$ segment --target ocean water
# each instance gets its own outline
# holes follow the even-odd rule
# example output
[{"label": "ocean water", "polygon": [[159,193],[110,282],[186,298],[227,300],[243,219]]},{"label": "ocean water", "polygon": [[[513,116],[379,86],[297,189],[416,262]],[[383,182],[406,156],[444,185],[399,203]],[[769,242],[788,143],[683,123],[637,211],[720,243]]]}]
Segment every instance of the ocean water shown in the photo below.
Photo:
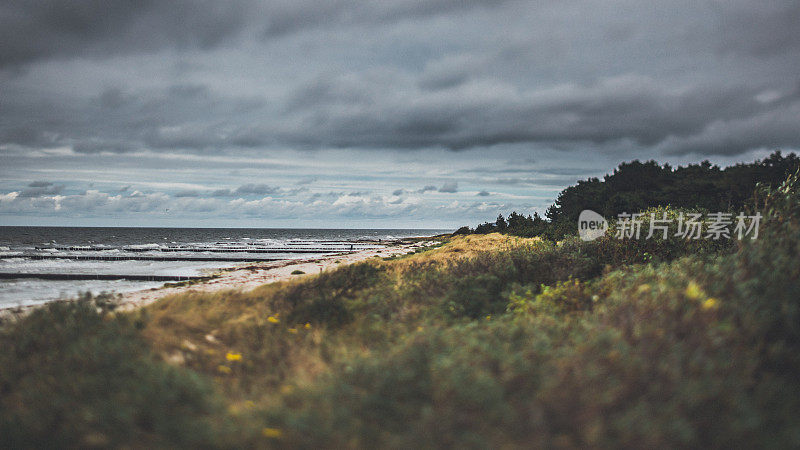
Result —
[{"label": "ocean water", "polygon": [[[407,237],[430,236],[452,230],[410,229],[295,229],[153,228],[59,227],[4,227],[0,228],[0,308],[23,306],[74,297],[80,292],[126,292],[163,286],[165,280],[146,280],[153,276],[171,278],[201,276],[217,269],[245,264],[250,262],[313,258],[329,254],[381,247],[389,241]],[[116,279],[64,279],[56,280],[36,278],[36,275],[78,278],[106,277]]]}]

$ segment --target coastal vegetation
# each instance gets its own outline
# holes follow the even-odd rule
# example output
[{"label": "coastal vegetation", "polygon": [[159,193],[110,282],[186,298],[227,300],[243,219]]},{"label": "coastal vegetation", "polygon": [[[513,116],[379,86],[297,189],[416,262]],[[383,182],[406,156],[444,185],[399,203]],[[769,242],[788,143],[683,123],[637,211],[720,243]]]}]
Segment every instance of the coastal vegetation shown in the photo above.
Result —
[{"label": "coastal vegetation", "polygon": [[738,213],[752,207],[756,185],[777,186],[800,167],[800,160],[794,152],[784,156],[779,150],[766,158],[750,163],[741,163],[725,168],[721,168],[706,161],[685,166],[673,167],[668,164],[660,165],[654,161],[641,162],[637,160],[620,164],[611,174],[604,175],[603,179],[593,178],[582,180],[560,192],[554,204],[547,209],[544,219],[537,213],[526,216],[513,211],[506,219],[501,214],[495,222],[485,222],[473,228],[463,226],[455,233],[460,234],[476,233],[481,234],[496,232],[526,237],[541,236],[558,240],[575,233],[575,225],[582,210],[591,209],[609,219],[615,218],[622,213],[634,213],[660,206],[694,209],[709,212],[729,212]]},{"label": "coastal vegetation", "polygon": [[[800,387],[795,380],[800,368],[800,172],[785,173],[798,160],[778,154],[735,173],[702,165],[673,170],[719,172],[702,196],[679,183],[663,183],[700,200],[668,201],[655,195],[667,188],[624,190],[621,182],[588,181],[608,203],[597,212],[612,216],[620,209],[671,216],[705,210],[745,210],[763,215],[758,239],[620,240],[610,232],[595,241],[583,242],[571,232],[552,239],[583,203],[570,199],[585,191],[581,183],[562,192],[540,235],[525,238],[507,230],[442,237],[438,247],[393,258],[379,258],[245,291],[175,294],[134,312],[115,312],[107,297],[52,304],[3,324],[0,333],[0,443],[1,447],[58,446],[353,448],[374,447],[562,448],[743,447],[795,448],[800,445]],[[749,189],[719,200],[717,182],[738,183],[750,170]],[[638,166],[643,172],[668,170],[656,164],[622,165],[612,177]],[[763,165],[778,169],[759,173]]]}]

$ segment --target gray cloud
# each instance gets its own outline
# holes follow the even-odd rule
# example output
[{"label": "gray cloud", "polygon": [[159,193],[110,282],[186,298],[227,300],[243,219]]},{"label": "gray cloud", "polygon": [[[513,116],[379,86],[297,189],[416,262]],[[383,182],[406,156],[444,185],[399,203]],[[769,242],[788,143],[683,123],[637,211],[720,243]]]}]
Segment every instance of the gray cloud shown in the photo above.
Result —
[{"label": "gray cloud", "polygon": [[717,19],[721,25],[720,30],[718,48],[723,53],[741,53],[761,59],[765,59],[789,51],[795,51],[800,50],[800,40],[797,35],[797,25],[800,21],[800,3],[790,0],[783,0],[771,1],[763,7],[756,7],[748,2],[738,0],[736,7],[724,10],[721,3],[711,3],[716,6]]},{"label": "gray cloud", "polygon": [[19,194],[19,198],[30,198],[46,196],[58,195],[64,190],[65,186],[63,185],[56,185],[50,182],[44,181],[35,181],[28,184],[28,187],[22,190]]},{"label": "gray cloud", "polygon": [[173,196],[179,198],[195,197],[199,197],[200,195],[199,191],[193,190],[183,190],[175,193]]},{"label": "gray cloud", "polygon": [[438,190],[439,192],[446,193],[454,193],[458,192],[458,183],[456,182],[445,182]]},{"label": "gray cloud", "polygon": [[214,197],[223,197],[232,196],[233,194],[231,190],[229,189],[217,189],[219,190],[214,190],[211,195]]},{"label": "gray cloud", "polygon": [[263,184],[248,184],[238,187],[232,194],[241,195],[252,195],[250,194],[263,195],[274,194],[280,191],[280,188],[276,186],[271,186]]},{"label": "gray cloud", "polygon": [[53,0],[4,1],[0,10],[0,68],[50,57],[99,57],[136,52],[150,52],[168,48],[184,49],[213,47],[240,31],[251,9],[250,2],[242,1],[228,2],[171,0],[167,1],[151,1],[97,0],[76,2]]},{"label": "gray cloud", "polygon": [[[241,1],[224,7],[213,2],[93,2],[77,4],[54,0],[5,3],[0,12],[0,68],[38,61],[74,61],[91,56],[100,70],[113,55],[149,55],[148,63],[180,66],[180,77],[162,75],[156,83],[130,83],[126,75],[89,96],[59,91],[37,94],[41,78],[11,77],[15,88],[4,88],[4,120],[0,125],[0,143],[49,148],[65,146],[82,153],[122,153],[153,149],[214,152],[222,148],[371,148],[394,149],[446,148],[456,150],[520,143],[544,145],[562,149],[628,143],[673,154],[709,151],[732,155],[760,147],[800,145],[796,132],[800,55],[795,25],[800,14],[798,3],[784,0],[755,5],[746,1],[691,3],[673,0],[652,8],[627,4],[625,18],[601,12],[574,17],[569,6],[539,2],[437,0],[423,3],[406,0],[379,2]],[[276,55],[275,66],[294,74],[283,83],[262,85],[261,71],[276,74],[252,59],[262,51]],[[370,40],[350,45],[367,27],[389,28],[407,44],[410,54],[396,51],[392,40],[370,30]],[[771,125],[770,133],[753,134],[751,126],[767,115],[786,118]],[[30,68],[55,71],[43,78],[65,81],[81,75],[47,65]],[[223,81],[231,67],[239,67],[243,90]],[[298,40],[321,58],[334,55],[328,62],[298,55]],[[337,60],[366,52],[373,58],[342,66]],[[175,62],[165,48],[198,60]],[[490,27],[504,23],[486,38],[477,24]],[[444,20],[437,29],[428,27],[435,20]],[[588,8],[590,4],[576,0],[575,7]],[[713,20],[696,20],[701,11]],[[575,60],[563,52],[568,43]],[[724,127],[727,139],[714,131]],[[268,38],[255,39],[261,29]]]},{"label": "gray cloud", "polygon": [[435,16],[450,12],[461,12],[480,7],[486,8],[495,7],[505,2],[505,0],[430,0],[423,2],[408,0],[342,1],[320,2],[279,1],[269,2],[269,19],[264,33],[266,37],[275,37],[309,30],[342,26],[373,25],[384,25],[389,23],[423,17]]}]

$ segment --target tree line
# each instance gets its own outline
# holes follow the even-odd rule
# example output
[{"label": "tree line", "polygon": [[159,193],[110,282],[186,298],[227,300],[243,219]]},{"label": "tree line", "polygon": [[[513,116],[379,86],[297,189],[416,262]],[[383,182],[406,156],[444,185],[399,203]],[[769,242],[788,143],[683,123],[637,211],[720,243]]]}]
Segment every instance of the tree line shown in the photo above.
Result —
[{"label": "tree line", "polygon": [[776,186],[800,168],[800,158],[793,152],[785,156],[778,150],[768,157],[751,163],[741,163],[723,168],[712,164],[707,160],[700,163],[674,167],[668,164],[659,165],[654,159],[644,162],[637,160],[621,163],[614,171],[600,179],[594,176],[561,190],[554,204],[547,209],[544,218],[535,212],[526,216],[515,211],[505,217],[501,213],[494,222],[484,222],[473,229],[466,226],[457,230],[454,234],[482,234],[497,232],[525,237],[540,236],[556,240],[576,233],[578,217],[581,211],[590,209],[610,219],[622,213],[631,213],[661,206],[698,209],[713,212],[742,212],[753,204],[756,184]]}]

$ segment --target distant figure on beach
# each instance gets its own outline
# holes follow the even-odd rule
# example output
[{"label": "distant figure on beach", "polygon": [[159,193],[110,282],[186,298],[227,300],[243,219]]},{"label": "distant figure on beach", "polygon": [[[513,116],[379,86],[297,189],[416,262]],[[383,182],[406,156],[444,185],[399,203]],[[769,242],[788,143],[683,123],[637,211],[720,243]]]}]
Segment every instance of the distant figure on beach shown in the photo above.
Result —
[{"label": "distant figure on beach", "polygon": [[351,252],[354,248],[354,245],[352,244],[350,244],[350,250]]}]

